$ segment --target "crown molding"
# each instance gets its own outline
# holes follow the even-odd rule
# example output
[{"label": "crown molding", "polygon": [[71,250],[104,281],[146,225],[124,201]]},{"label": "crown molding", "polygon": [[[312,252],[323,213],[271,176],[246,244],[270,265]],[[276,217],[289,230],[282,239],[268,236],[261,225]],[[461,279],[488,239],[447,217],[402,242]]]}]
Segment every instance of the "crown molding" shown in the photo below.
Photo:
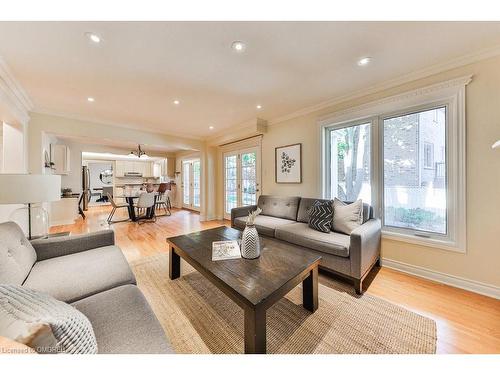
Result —
[{"label": "crown molding", "polygon": [[[412,90],[399,94],[390,96],[377,100],[372,101],[356,106],[351,107],[322,116],[318,118],[318,122],[320,125],[324,125],[328,123],[334,122],[343,116],[354,113],[359,113],[370,109],[379,107],[382,105],[407,100],[436,92],[440,92],[447,89],[451,89],[463,87],[470,83],[473,77],[472,75],[467,75],[445,81]],[[364,113],[362,117],[369,116],[369,114]]]},{"label": "crown molding", "polygon": [[426,68],[409,73],[387,81],[340,96],[321,102],[317,104],[300,109],[289,114],[272,119],[268,121],[268,126],[270,126],[318,111],[339,104],[373,94],[405,84],[414,81],[463,66],[500,55],[500,45],[485,49],[444,62],[436,64]]},{"label": "crown molding", "polygon": [[258,135],[263,134],[267,131],[267,121],[263,119],[259,118],[255,118],[255,119],[227,128],[221,131],[217,134],[213,136],[209,137],[205,139],[208,146],[218,146],[237,141],[243,139]]},{"label": "crown molding", "polygon": [[27,124],[29,121],[29,114],[33,107],[33,103],[23,88],[13,75],[5,61],[0,56],[0,98],[6,106],[15,120],[22,124]]}]

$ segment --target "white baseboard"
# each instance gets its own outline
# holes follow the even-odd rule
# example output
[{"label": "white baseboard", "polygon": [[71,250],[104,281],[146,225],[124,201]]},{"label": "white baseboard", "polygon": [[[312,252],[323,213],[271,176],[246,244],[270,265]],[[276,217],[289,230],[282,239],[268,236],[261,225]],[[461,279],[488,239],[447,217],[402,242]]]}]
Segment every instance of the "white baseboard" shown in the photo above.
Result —
[{"label": "white baseboard", "polygon": [[464,278],[451,275],[421,267],[394,260],[382,258],[382,266],[400,271],[409,274],[417,276],[437,282],[473,292],[500,300],[500,287]]}]

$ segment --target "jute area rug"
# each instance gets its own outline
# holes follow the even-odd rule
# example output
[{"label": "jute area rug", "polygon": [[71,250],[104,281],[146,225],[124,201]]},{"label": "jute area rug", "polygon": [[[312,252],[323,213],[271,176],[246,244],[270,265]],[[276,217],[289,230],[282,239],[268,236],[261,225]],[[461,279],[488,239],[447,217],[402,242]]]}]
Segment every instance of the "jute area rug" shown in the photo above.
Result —
[{"label": "jute area rug", "polygon": [[[301,307],[302,299],[301,285],[297,287],[267,311],[267,352],[288,354],[305,353],[337,354],[372,353],[386,354],[403,353],[436,353],[436,325],[434,321],[378,298],[366,294],[361,297],[355,295],[351,287],[326,275],[320,275],[319,296],[319,309],[313,314]],[[243,310],[221,292],[199,273],[182,260],[182,277],[172,282],[168,276],[168,255],[163,253],[132,262],[132,267],[137,279],[138,285],[147,298],[177,353],[243,353]]]}]

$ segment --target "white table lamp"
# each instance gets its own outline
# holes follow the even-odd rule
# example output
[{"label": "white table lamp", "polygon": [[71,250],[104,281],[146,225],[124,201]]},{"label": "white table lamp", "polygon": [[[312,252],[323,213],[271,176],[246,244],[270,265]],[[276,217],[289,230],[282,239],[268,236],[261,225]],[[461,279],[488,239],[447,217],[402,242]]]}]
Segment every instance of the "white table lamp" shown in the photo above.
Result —
[{"label": "white table lamp", "polygon": [[17,209],[11,214],[10,219],[18,224],[23,228],[27,228],[28,239],[47,235],[49,223],[47,211],[43,207],[42,203],[60,200],[61,194],[61,177],[57,175],[14,174],[0,174],[0,204],[25,204],[25,207]]}]

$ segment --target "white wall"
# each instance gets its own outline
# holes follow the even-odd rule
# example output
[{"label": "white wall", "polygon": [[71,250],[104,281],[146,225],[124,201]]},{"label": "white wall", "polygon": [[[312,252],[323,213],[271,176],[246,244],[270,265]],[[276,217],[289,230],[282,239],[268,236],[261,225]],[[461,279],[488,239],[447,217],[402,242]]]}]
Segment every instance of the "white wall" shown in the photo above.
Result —
[{"label": "white wall", "polygon": [[[23,126],[14,126],[4,123],[1,126],[0,138],[2,145],[0,148],[0,162],[0,173],[26,173],[25,162],[25,134]],[[8,221],[11,214],[15,209],[23,206],[21,205],[0,205],[0,222]]]},{"label": "white wall", "polygon": [[22,127],[18,127],[3,123],[3,134],[2,139],[3,145],[2,149],[3,153],[2,161],[3,165],[2,169],[2,173],[21,173],[25,172],[24,143],[24,136]]},{"label": "white wall", "polygon": [[108,162],[102,161],[104,162],[90,162],[89,161],[88,166],[90,173],[90,187],[91,189],[104,187],[107,186],[111,186],[113,185],[112,181],[110,184],[104,184],[100,179],[100,173],[105,170],[107,169],[111,169],[113,164],[112,162]]}]

